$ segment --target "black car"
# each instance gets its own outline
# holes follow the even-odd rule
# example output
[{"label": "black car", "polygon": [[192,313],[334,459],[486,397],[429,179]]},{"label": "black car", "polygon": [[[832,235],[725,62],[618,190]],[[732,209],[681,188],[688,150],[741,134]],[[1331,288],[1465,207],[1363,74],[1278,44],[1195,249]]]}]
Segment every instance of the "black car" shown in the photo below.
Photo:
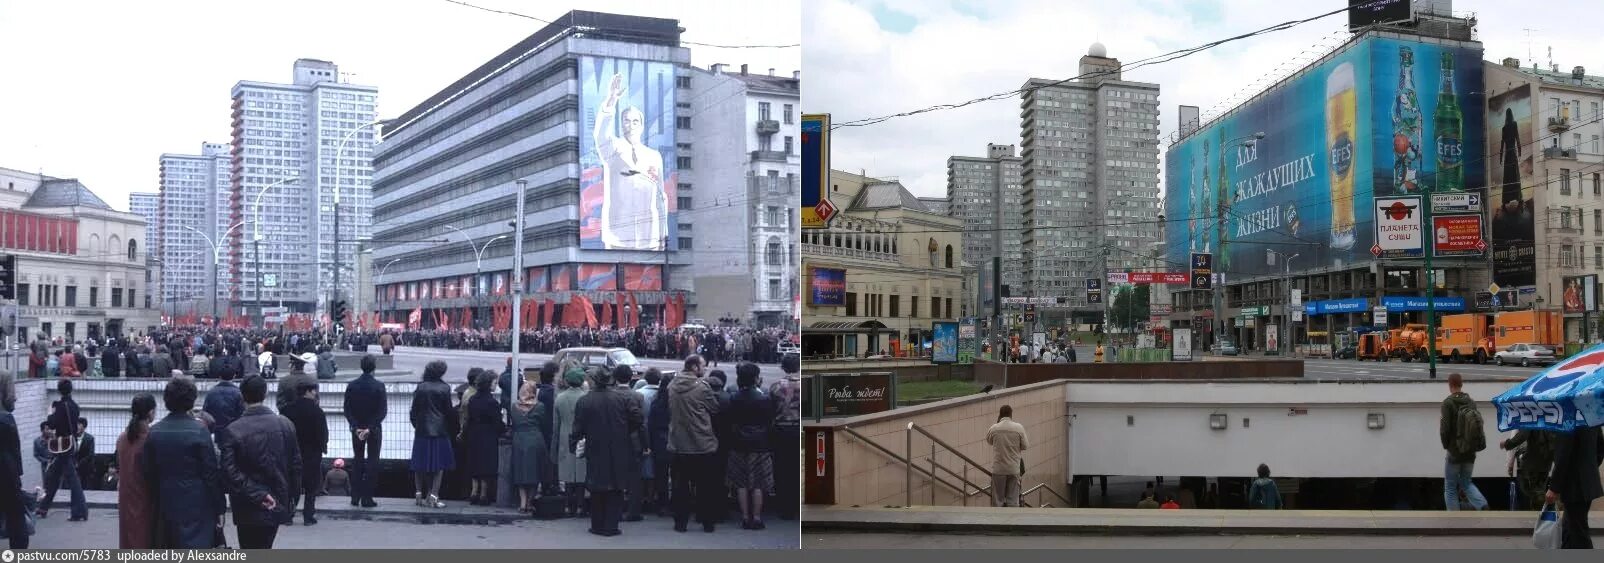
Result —
[{"label": "black car", "polygon": [[1356,347],[1350,344],[1339,349],[1335,352],[1334,359],[1353,359],[1356,355]]}]

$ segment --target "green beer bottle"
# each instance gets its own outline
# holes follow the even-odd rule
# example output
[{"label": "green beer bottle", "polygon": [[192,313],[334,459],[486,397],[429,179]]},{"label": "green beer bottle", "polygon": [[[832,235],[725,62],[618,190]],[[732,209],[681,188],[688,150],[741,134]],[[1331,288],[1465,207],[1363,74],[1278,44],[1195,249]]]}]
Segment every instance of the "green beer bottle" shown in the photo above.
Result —
[{"label": "green beer bottle", "polygon": [[1437,105],[1433,116],[1436,133],[1436,190],[1441,191],[1460,191],[1464,190],[1462,160],[1463,153],[1462,140],[1462,114],[1454,94],[1453,61],[1452,53],[1445,51],[1442,55],[1442,66]]}]

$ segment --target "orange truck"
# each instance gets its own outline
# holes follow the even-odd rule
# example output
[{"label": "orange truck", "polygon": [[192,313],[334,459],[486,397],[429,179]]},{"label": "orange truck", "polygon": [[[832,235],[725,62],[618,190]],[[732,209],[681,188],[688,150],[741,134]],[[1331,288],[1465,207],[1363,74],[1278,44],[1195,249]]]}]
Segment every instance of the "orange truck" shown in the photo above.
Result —
[{"label": "orange truck", "polygon": [[1496,352],[1495,341],[1488,329],[1494,324],[1496,315],[1479,313],[1444,315],[1437,330],[1436,350],[1438,357],[1452,363],[1460,363],[1466,361],[1482,364],[1490,360]]},{"label": "orange truck", "polygon": [[1479,364],[1490,362],[1494,354],[1514,344],[1524,343],[1541,345],[1556,350],[1564,350],[1562,314],[1557,311],[1543,311],[1525,310],[1490,314],[1476,313],[1447,315],[1442,318],[1437,334],[1437,356],[1452,363],[1470,361]]}]

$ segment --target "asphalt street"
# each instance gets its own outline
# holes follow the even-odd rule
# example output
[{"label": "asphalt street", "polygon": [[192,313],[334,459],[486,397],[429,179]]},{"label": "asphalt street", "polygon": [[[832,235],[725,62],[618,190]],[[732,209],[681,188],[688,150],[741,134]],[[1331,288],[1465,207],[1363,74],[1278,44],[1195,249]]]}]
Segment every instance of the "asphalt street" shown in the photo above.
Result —
[{"label": "asphalt street", "polygon": [[1363,535],[1359,536],[1321,535],[1171,535],[1111,536],[1077,535],[1028,536],[1020,535],[917,534],[842,533],[803,533],[802,549],[815,549],[1533,549],[1531,536],[1464,536]]},{"label": "asphalt street", "polygon": [[[1392,380],[1429,380],[1429,367],[1427,363],[1358,361],[1351,359],[1336,360],[1326,359],[1305,359],[1304,377],[1308,379],[1335,380],[1363,380],[1367,379]],[[1526,378],[1544,369],[1536,366],[1525,368],[1511,365],[1507,366],[1481,365],[1467,363],[1457,364],[1439,362],[1437,368],[1437,378],[1444,381],[1450,373],[1459,372],[1466,380],[1484,380],[1504,378]]]},{"label": "asphalt street", "polygon": [[[620,524],[621,536],[605,538],[587,533],[590,519],[530,520],[498,525],[422,524],[412,522],[345,520],[323,517],[316,526],[298,525],[281,527],[274,548],[320,549],[382,548],[387,549],[545,549],[558,548],[668,549],[795,549],[799,532],[797,521],[770,520],[765,531],[742,530],[738,523],[722,527],[710,534],[702,532],[698,525],[685,533],[676,533],[672,527],[672,519],[648,516],[641,522]],[[91,510],[89,521],[68,523],[66,510],[53,511],[51,518],[39,522],[29,547],[39,549],[97,548],[113,549],[118,546],[118,516],[115,510]],[[230,546],[239,547],[231,516],[225,532]]]},{"label": "asphalt street", "polygon": [[[467,370],[473,367],[492,368],[499,372],[505,368],[508,353],[483,351],[397,346],[392,352],[396,369],[409,371],[416,377],[421,375],[425,366],[431,361],[442,360],[448,364],[446,381],[452,383],[465,382]],[[683,361],[641,358],[645,366],[677,371],[683,368]],[[764,382],[770,382],[785,376],[777,364],[759,364]],[[525,367],[537,367],[552,357],[548,354],[524,354]],[[728,375],[729,381],[733,384],[735,362],[722,362],[717,366],[709,369],[722,369]],[[380,354],[378,346],[374,345],[369,348],[371,353]]]}]

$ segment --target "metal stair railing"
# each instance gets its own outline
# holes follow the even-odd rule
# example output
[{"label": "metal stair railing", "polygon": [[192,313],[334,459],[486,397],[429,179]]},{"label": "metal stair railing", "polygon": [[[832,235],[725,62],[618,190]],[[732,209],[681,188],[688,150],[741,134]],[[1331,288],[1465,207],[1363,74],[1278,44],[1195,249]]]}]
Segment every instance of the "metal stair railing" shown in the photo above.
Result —
[{"label": "metal stair railing", "polygon": [[1040,491],[1044,490],[1063,502],[1063,506],[1067,507],[1071,507],[1072,503],[1066,498],[1059,494],[1044,482],[1043,482],[1021,493],[1022,500],[1026,496],[1032,493],[1037,493],[1036,503],[1035,506],[1043,508],[1050,508],[1054,506],[1050,503],[1042,504]]},{"label": "metal stair railing", "polygon": [[[971,482],[967,477],[967,465],[962,476],[945,466],[932,462],[931,468],[927,469],[911,462],[909,458],[894,452],[848,427],[841,427],[842,431],[863,443],[908,467],[911,472],[916,471],[930,479],[933,484],[938,484],[954,491],[960,492],[966,506],[969,498],[982,493],[989,493],[990,485],[981,485]],[[954,484],[942,478],[934,471],[938,469],[960,479],[960,484]],[[935,486],[932,486],[932,499],[934,499]]]},{"label": "metal stair railing", "polygon": [[[969,498],[977,494],[990,491],[991,472],[982,465],[965,455],[955,448],[914,423],[909,421],[905,434],[907,459],[912,460],[913,433],[918,432],[931,440],[930,462],[932,475],[937,467],[956,477],[960,478],[965,486],[961,497],[966,507]],[[936,461],[938,445],[962,460],[963,476],[950,469],[940,465]],[[911,507],[912,503],[913,476],[914,464],[908,462],[908,472],[906,482],[905,505]],[[984,475],[988,485],[982,486],[972,483],[967,477],[971,466]],[[936,489],[932,485],[931,496],[931,504],[936,505]],[[972,493],[967,489],[972,486],[976,488]]]}]

